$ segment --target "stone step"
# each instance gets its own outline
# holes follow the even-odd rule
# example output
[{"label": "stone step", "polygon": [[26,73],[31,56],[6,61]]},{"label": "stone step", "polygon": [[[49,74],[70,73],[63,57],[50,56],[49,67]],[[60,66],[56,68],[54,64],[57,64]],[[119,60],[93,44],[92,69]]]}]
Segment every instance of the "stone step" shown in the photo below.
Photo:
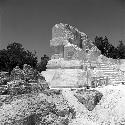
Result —
[{"label": "stone step", "polygon": [[[101,67],[110,67],[112,66],[105,65],[98,65]],[[112,68],[113,68],[114,67],[112,67]]]},{"label": "stone step", "polygon": [[118,76],[120,74],[117,72],[112,72],[108,73],[110,72],[105,72],[105,74],[110,74],[112,76]]},{"label": "stone step", "polygon": [[106,75],[110,75],[115,76],[119,74],[120,73],[114,72],[110,72],[104,71],[102,72]]},{"label": "stone step", "polygon": [[98,68],[107,69],[111,69],[109,70],[113,69],[111,70],[117,70],[115,68],[111,67],[100,67]]},{"label": "stone step", "polygon": [[101,66],[107,66],[109,65],[102,64],[98,64]]},{"label": "stone step", "polygon": [[99,69],[99,71],[107,72],[110,73],[108,72],[113,73],[118,73],[118,71],[111,70],[107,70]]},{"label": "stone step", "polygon": [[118,74],[118,72],[110,71],[105,71],[107,70],[103,71],[105,70],[100,70],[103,72],[109,74],[107,73],[112,74]]},{"label": "stone step", "polygon": [[101,67],[109,67],[111,66],[105,65],[98,65]]},{"label": "stone step", "polygon": [[102,71],[114,72],[119,72],[114,70],[109,69],[98,69]]},{"label": "stone step", "polygon": [[108,76],[108,74],[104,74],[105,77],[114,78],[119,77],[116,75],[113,76],[109,74]]},{"label": "stone step", "polygon": [[110,67],[98,67],[101,69],[110,69],[114,70],[114,68]]},{"label": "stone step", "polygon": [[[113,80],[119,80],[121,78],[113,77],[109,76],[108,79]],[[106,76],[105,75],[105,77],[106,77]]]},{"label": "stone step", "polygon": [[125,78],[110,78],[110,80],[117,81],[124,81],[125,79]]},{"label": "stone step", "polygon": [[112,78],[114,77],[110,78],[112,77],[108,78],[111,80],[119,80],[119,78],[114,78],[116,77]]},{"label": "stone step", "polygon": [[102,64],[100,65],[99,63],[99,66],[107,66],[108,68],[108,65]]},{"label": "stone step", "polygon": [[115,71],[110,69],[100,69],[98,70],[106,71],[117,72],[119,71]]},{"label": "stone step", "polygon": [[125,82],[125,80],[110,80],[114,83],[123,82]]},{"label": "stone step", "polygon": [[104,76],[109,78],[113,78],[113,79],[117,77],[117,76],[105,75]]},{"label": "stone step", "polygon": [[107,77],[110,79],[114,79],[114,80],[119,78],[113,77]]},{"label": "stone step", "polygon": [[101,65],[110,66],[108,64],[100,63],[98,64]]},{"label": "stone step", "polygon": [[115,70],[113,68],[107,67],[99,67],[99,69],[104,69]]}]

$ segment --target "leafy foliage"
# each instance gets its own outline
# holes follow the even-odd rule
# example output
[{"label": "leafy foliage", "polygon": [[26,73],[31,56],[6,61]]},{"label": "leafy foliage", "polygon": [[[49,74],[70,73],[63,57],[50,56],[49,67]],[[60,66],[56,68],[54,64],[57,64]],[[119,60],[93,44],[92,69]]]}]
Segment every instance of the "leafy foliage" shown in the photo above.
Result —
[{"label": "leafy foliage", "polygon": [[115,59],[125,59],[125,44],[124,46],[123,41],[119,41],[119,45],[116,47],[115,47],[111,44],[109,42],[107,37],[105,35],[105,38],[96,36],[95,39],[94,43],[93,41],[94,45],[96,45],[99,50],[101,50],[101,52],[104,56]]},{"label": "leafy foliage", "polygon": [[45,71],[47,67],[46,67],[48,60],[49,62],[49,57],[48,56],[44,54],[43,58],[42,56],[41,58],[41,62],[37,64],[37,69],[39,72],[44,71]]},{"label": "leafy foliage", "polygon": [[25,50],[22,45],[22,44],[14,42],[9,44],[8,45],[6,49],[0,50],[0,70],[2,71],[6,71],[11,72],[11,71],[14,67],[18,65],[22,68],[24,64],[28,64],[32,66],[33,67],[35,67],[37,63],[36,51],[35,53],[28,51],[30,50]]},{"label": "leafy foliage", "polygon": [[118,44],[117,48],[119,52],[119,58],[124,59],[125,59],[125,44],[124,46],[123,41],[119,41],[119,46]]}]

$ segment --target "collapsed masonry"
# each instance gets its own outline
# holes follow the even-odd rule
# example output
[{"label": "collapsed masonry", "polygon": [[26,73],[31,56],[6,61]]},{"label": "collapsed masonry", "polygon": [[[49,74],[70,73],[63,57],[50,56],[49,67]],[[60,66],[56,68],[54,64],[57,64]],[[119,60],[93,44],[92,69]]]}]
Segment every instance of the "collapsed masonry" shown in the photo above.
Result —
[{"label": "collapsed masonry", "polygon": [[51,88],[58,88],[63,87],[61,88],[71,87],[75,87],[77,88],[87,86],[93,87],[105,85],[115,83],[121,82],[125,81],[124,73],[120,69],[119,71],[120,61],[114,59],[108,58],[102,55],[100,50],[96,47],[86,34],[81,32],[76,28],[67,24],[65,24],[59,23],[61,24],[56,24],[52,29],[52,40],[50,40],[50,46],[54,48],[55,52],[54,56],[53,54],[47,65],[47,69],[44,73],[43,71],[42,73],[46,80],[50,85]]}]

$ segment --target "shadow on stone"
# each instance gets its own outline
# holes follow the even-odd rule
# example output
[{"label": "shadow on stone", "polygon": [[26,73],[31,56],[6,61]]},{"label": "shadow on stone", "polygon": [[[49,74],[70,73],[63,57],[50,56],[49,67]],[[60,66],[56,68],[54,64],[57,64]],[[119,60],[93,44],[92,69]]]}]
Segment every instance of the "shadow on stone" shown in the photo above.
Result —
[{"label": "shadow on stone", "polygon": [[23,121],[23,125],[39,125],[39,119],[37,115],[35,114],[31,114],[30,116],[26,117]]},{"label": "shadow on stone", "polygon": [[100,101],[103,95],[103,94],[99,92],[96,90],[81,90],[83,91],[78,91],[75,95],[75,96],[78,100],[78,101],[84,105],[89,111],[92,111],[95,107]]}]

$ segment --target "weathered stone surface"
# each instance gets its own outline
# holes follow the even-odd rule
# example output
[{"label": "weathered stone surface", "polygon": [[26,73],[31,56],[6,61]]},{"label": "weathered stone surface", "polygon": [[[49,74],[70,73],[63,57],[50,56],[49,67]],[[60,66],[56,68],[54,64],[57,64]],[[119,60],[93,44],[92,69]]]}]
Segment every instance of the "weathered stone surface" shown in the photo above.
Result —
[{"label": "weathered stone surface", "polygon": [[67,24],[65,24],[59,23],[61,24],[56,24],[52,29],[52,41],[51,39],[50,44],[51,46],[66,45],[67,42],[69,42],[73,44],[78,46],[78,47],[82,48],[82,41],[87,39],[87,35],[79,31],[78,30],[78,29],[74,27]]},{"label": "weathered stone surface", "polygon": [[76,88],[83,87],[86,82],[86,73],[80,69],[59,69],[61,70],[57,69],[53,76],[53,77],[50,82],[51,86],[50,84],[51,88]]},{"label": "weathered stone surface", "polygon": [[35,80],[38,74],[37,71],[36,72],[33,68],[32,69],[30,65],[24,64],[23,70],[20,69],[19,66],[16,66],[11,72],[11,80],[33,80],[34,79]]},{"label": "weathered stone surface", "polygon": [[[24,64],[23,70],[23,74],[24,78],[22,78],[28,82],[37,82],[39,78],[39,81],[41,79],[42,81],[42,76],[39,75],[38,71],[33,69],[30,65]],[[44,81],[44,78],[43,79]]]},{"label": "weathered stone surface", "polygon": [[91,86],[93,88],[105,85],[109,85],[108,84],[109,80],[108,82],[108,77],[104,78],[106,77],[92,77]]},{"label": "weathered stone surface", "polygon": [[53,59],[48,61],[47,68],[49,69],[53,69],[62,68],[63,69],[68,68],[72,68],[72,69],[76,67],[76,68],[79,67],[78,70],[81,66],[82,65],[80,60],[65,60],[62,58],[59,59]]},{"label": "weathered stone surface", "polygon": [[52,39],[55,38],[62,37],[62,38],[66,37],[66,33],[64,27],[66,26],[64,24],[60,23],[61,24],[56,24],[52,29]]},{"label": "weathered stone surface", "polygon": [[89,111],[92,111],[99,102],[101,99],[103,95],[103,94],[99,92],[96,90],[81,90],[83,91],[78,91],[75,95],[75,96],[78,100],[78,101],[84,105]]},{"label": "weathered stone surface", "polygon": [[90,50],[94,47],[94,45],[91,40],[87,39],[86,39],[82,41],[82,47],[83,51],[85,51],[87,50],[85,49]]},{"label": "weathered stone surface", "polygon": [[63,37],[59,38],[61,37],[57,38],[55,38],[51,40],[50,41],[50,46],[57,46],[66,45],[68,42],[69,41],[65,38],[61,38]]},{"label": "weathered stone surface", "polygon": [[56,59],[63,58],[63,54],[56,54],[52,55],[51,59],[54,60],[52,59]]},{"label": "weathered stone surface", "polygon": [[[51,60],[48,61],[47,67],[48,69],[45,77],[48,81],[49,75],[49,70],[54,70],[53,75],[50,76],[51,77],[50,84],[67,87],[69,87],[69,85],[82,86],[86,86],[93,87],[91,86],[97,87],[103,85],[107,85],[107,84],[106,80],[100,80],[100,77],[108,77],[108,82],[112,83],[117,81],[118,82],[119,80],[123,82],[123,78],[125,82],[124,72],[121,72],[118,67],[119,64],[117,60],[110,59],[101,54],[101,52],[93,43],[88,37],[86,34],[81,32],[76,28],[67,24],[63,24],[61,23],[55,25],[52,30],[52,40],[50,41],[50,45],[55,47],[55,55],[52,56]],[[75,71],[75,69],[79,69],[86,73],[87,74],[83,76],[81,72],[80,73]],[[97,80],[99,77],[99,80],[93,81],[96,83],[92,83],[92,77],[98,77]],[[65,73],[59,73],[61,68],[63,72]]]},{"label": "weathered stone surface", "polygon": [[21,80],[19,79],[23,78],[23,70],[20,69],[19,66],[16,66],[11,72],[11,80]]},{"label": "weathered stone surface", "polygon": [[75,45],[69,43],[69,44],[64,47],[64,59],[67,60],[82,60],[84,55],[84,54],[83,50],[79,48]]},{"label": "weathered stone surface", "polygon": [[80,48],[82,48],[82,42],[83,40],[87,40],[87,35],[86,34],[79,31],[76,27],[72,26],[66,24],[65,27],[70,33],[69,37],[68,38],[69,42],[72,44],[76,45]]},{"label": "weathered stone surface", "polygon": [[64,49],[64,45],[58,45],[60,46],[55,46],[54,48],[55,50],[55,54],[62,54],[62,58],[63,57]]},{"label": "weathered stone surface", "polygon": [[94,47],[91,48],[91,50],[89,50],[88,55],[88,61],[92,62],[93,61],[97,61],[98,57],[101,55],[101,51],[99,50],[98,49],[98,48],[94,46]]}]

